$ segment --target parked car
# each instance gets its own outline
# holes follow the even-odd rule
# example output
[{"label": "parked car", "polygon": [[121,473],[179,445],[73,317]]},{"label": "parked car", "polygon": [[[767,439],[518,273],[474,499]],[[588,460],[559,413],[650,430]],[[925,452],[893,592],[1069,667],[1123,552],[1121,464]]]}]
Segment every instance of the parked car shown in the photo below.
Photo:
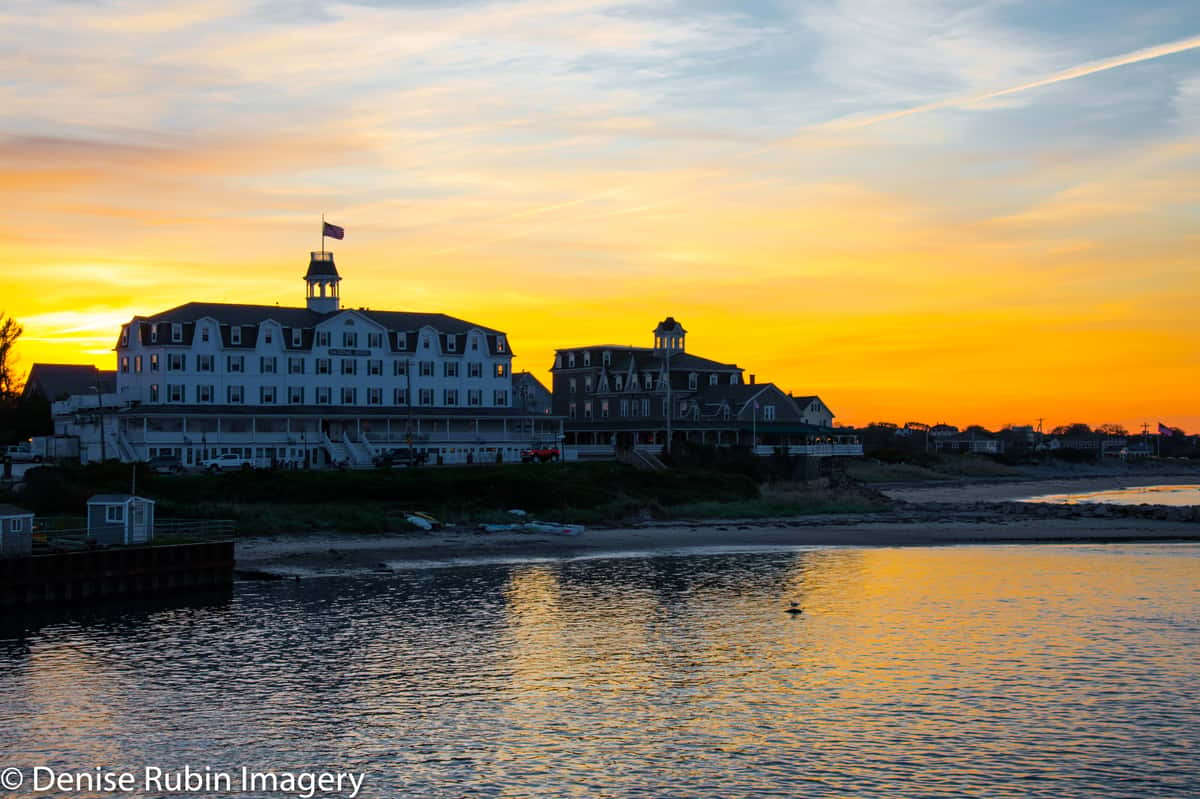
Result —
[{"label": "parked car", "polygon": [[5,455],[11,462],[29,462],[40,463],[42,460],[42,456],[35,453],[30,442],[22,442],[5,448]]},{"label": "parked car", "polygon": [[171,455],[161,455],[149,459],[146,464],[151,471],[161,474],[178,474],[182,472],[184,467],[182,461],[179,457]]},{"label": "parked car", "polygon": [[201,460],[199,465],[203,469],[212,472],[217,472],[234,469],[249,469],[253,468],[253,463],[251,459],[234,453],[225,453]]},{"label": "parked car", "polygon": [[372,460],[377,468],[400,468],[420,465],[426,462],[427,456],[424,451],[417,451],[407,448],[384,450]]},{"label": "parked car", "polygon": [[560,452],[557,447],[549,446],[544,446],[521,450],[520,455],[522,463],[540,462],[557,462],[560,458]]}]

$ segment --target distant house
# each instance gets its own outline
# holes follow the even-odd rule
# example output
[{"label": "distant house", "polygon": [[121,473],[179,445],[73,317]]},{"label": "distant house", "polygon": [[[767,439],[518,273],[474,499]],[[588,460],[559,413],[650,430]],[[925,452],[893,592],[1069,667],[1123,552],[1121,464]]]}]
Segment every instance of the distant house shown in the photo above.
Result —
[{"label": "distant house", "polygon": [[531,372],[523,371],[512,374],[512,390],[513,408],[524,413],[546,415],[551,413],[552,407],[552,394]]},{"label": "distant house", "polygon": [[32,533],[34,514],[22,508],[8,504],[0,504],[0,557],[25,557],[32,554]]},{"label": "distant house", "polygon": [[87,521],[88,537],[103,545],[125,545],[149,543],[153,536],[155,501],[132,495],[112,494],[94,496],[87,502]]},{"label": "distant house", "polygon": [[115,391],[116,372],[100,370],[91,365],[57,364],[38,363],[33,365],[27,378],[22,395],[23,399],[38,397],[48,402],[58,401],[74,395],[86,395],[107,394]]}]

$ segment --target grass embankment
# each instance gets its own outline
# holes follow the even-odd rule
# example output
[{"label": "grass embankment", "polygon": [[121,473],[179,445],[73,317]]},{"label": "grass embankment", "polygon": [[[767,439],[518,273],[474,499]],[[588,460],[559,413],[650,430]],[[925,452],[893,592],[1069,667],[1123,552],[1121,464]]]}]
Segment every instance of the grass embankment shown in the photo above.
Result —
[{"label": "grass embankment", "polygon": [[904,462],[892,463],[866,459],[850,461],[846,468],[846,475],[854,480],[865,483],[880,483],[941,481],[965,478],[987,478],[1016,477],[1022,474],[1021,470],[984,456],[972,455],[932,455],[921,459],[919,463]]},{"label": "grass embankment", "polygon": [[[423,468],[392,471],[249,471],[210,475],[163,476],[138,471],[138,492],[158,501],[158,517],[234,519],[243,535],[330,531],[380,532],[410,529],[404,517],[409,511],[424,511],[453,524],[512,521],[507,509],[517,508],[546,520],[592,524],[617,524],[656,518],[756,518],[813,513],[860,512],[878,509],[886,501],[857,491],[805,488],[802,484],[772,483],[763,487],[745,475],[700,469],[673,469],[660,472],[641,471],[612,462]],[[130,466],[111,465],[33,470],[19,501],[39,514],[82,514],[87,498],[95,494],[129,491]]]}]

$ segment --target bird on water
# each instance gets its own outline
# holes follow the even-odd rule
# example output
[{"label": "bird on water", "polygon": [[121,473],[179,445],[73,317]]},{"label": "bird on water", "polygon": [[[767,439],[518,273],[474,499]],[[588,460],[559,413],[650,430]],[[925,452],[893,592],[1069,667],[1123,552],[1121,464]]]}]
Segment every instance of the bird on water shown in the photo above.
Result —
[{"label": "bird on water", "polygon": [[803,608],[799,606],[799,602],[792,601],[789,608],[785,612],[789,613],[787,614],[798,615],[803,614]]}]

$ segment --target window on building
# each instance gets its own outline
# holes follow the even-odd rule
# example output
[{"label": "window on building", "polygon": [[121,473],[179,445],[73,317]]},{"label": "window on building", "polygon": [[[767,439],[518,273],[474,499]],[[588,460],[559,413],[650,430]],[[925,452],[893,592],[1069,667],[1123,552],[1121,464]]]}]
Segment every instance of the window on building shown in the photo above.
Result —
[{"label": "window on building", "polygon": [[689,390],[695,391],[698,386],[698,375],[695,373],[689,373],[688,384]]},{"label": "window on building", "polygon": [[150,324],[150,343],[157,343],[158,339],[158,324]]},{"label": "window on building", "polygon": [[340,393],[342,405],[355,405],[357,402],[357,390],[353,387],[342,387]]},{"label": "window on building", "polygon": [[303,331],[299,328],[293,328],[291,332],[292,344],[293,347],[303,347]]},{"label": "window on building", "polygon": [[401,332],[396,334],[396,350],[403,351],[407,350],[407,335]]},{"label": "window on building", "polygon": [[507,364],[503,363],[497,363],[495,366],[495,377],[502,378],[506,377],[508,374],[508,369]]},{"label": "window on building", "polygon": [[128,326],[123,326],[121,330],[120,337],[120,346],[128,346],[129,338],[129,331]]},{"label": "window on building", "polygon": [[740,377],[739,373],[735,372],[730,375],[730,385],[736,385],[740,383]]},{"label": "window on building", "polygon": [[502,336],[498,336],[496,340],[496,350],[498,353],[502,353],[506,352],[506,339]]},{"label": "window on building", "polygon": [[688,404],[686,401],[679,404],[679,417],[686,417],[688,410]]},{"label": "window on building", "polygon": [[583,363],[584,367],[589,367],[591,364],[591,351],[589,350],[583,352]]},{"label": "window on building", "polygon": [[264,356],[260,358],[260,371],[264,374],[275,374],[277,364],[276,357],[272,356]]},{"label": "window on building", "polygon": [[213,402],[214,388],[212,385],[196,385],[196,399],[198,403],[209,403]]},{"label": "window on building", "polygon": [[568,408],[568,419],[577,419],[577,404],[574,402],[570,402]]},{"label": "window on building", "polygon": [[447,406],[458,406],[458,394],[457,390],[451,389],[446,389],[444,392],[444,400],[443,404]]},{"label": "window on building", "polygon": [[135,373],[141,373],[143,370],[143,364],[142,355],[134,356],[134,369]]},{"label": "window on building", "polygon": [[600,418],[609,418],[609,400],[605,399],[600,401]]},{"label": "window on building", "polygon": [[567,360],[568,364],[568,368],[574,368],[576,364],[576,353],[572,352],[568,354]]},{"label": "window on building", "polygon": [[477,336],[472,336],[470,340],[470,347],[471,351],[478,351],[479,347],[479,341]]},{"label": "window on building", "polygon": [[316,402],[320,405],[326,405],[331,404],[332,391],[332,387],[316,387]]},{"label": "window on building", "polygon": [[367,389],[367,399],[368,405],[382,405],[382,388],[376,387],[372,387]]},{"label": "window on building", "polygon": [[343,347],[357,347],[357,342],[358,340],[356,332],[348,331],[343,331]]},{"label": "window on building", "polygon": [[429,349],[431,344],[430,337],[427,335],[422,337],[422,345],[423,349]]},{"label": "window on building", "polygon": [[125,507],[121,505],[107,505],[105,511],[105,519],[106,523],[110,523],[123,524],[125,520]]},{"label": "window on building", "polygon": [[288,370],[289,374],[305,374],[305,358],[301,357],[290,357],[288,360]]},{"label": "window on building", "polygon": [[304,387],[300,386],[292,386],[288,388],[288,400],[289,404],[300,405],[304,403]]},{"label": "window on building", "polygon": [[321,359],[317,359],[316,364],[316,374],[331,374],[331,359],[325,358]]},{"label": "window on building", "polygon": [[401,376],[407,374],[407,366],[406,361],[400,360],[395,360],[393,363],[393,372],[394,376]]},{"label": "window on building", "polygon": [[619,417],[629,417],[629,400],[625,399],[621,399],[619,403]]},{"label": "window on building", "polygon": [[375,376],[382,376],[382,360],[369,360],[367,363],[368,371],[368,375]]},{"label": "window on building", "polygon": [[593,405],[591,401],[584,402],[583,411],[584,419],[589,420],[593,418]]},{"label": "window on building", "polygon": [[669,405],[667,400],[663,398],[662,402],[662,406],[661,415],[666,418],[670,413]]},{"label": "window on building", "polygon": [[614,384],[615,390],[619,392],[624,389],[624,376],[618,375],[614,377]]},{"label": "window on building", "polygon": [[127,356],[122,356],[120,359],[120,371],[123,373],[130,373],[130,358]]},{"label": "window on building", "polygon": [[482,378],[482,363],[468,363],[468,378]]},{"label": "window on building", "polygon": [[183,403],[185,400],[185,387],[181,384],[168,384],[167,388],[168,402],[175,403]]},{"label": "window on building", "polygon": [[368,333],[368,347],[373,348],[381,348],[383,345],[383,333]]},{"label": "window on building", "polygon": [[204,326],[201,330],[201,341],[207,343],[210,339],[210,332],[208,326]]},{"label": "window on building", "polygon": [[602,364],[605,366],[610,366],[612,361],[612,355],[611,351],[604,351],[602,355]]},{"label": "window on building", "polygon": [[230,330],[230,335],[231,343],[235,345],[240,345],[242,342],[242,331],[240,326],[233,326]]},{"label": "window on building", "polygon": [[159,385],[156,383],[149,385],[150,402],[154,403],[159,401]]},{"label": "window on building", "polygon": [[160,362],[159,355],[156,353],[152,353],[150,357],[150,372],[159,372]]},{"label": "window on building", "polygon": [[244,401],[244,390],[242,386],[233,385],[227,387],[227,400],[229,404],[242,404]]},{"label": "window on building", "polygon": [[329,347],[330,335],[328,331],[320,331],[316,333],[317,346]]},{"label": "window on building", "polygon": [[342,375],[353,375],[357,374],[357,360],[350,358],[343,358],[340,362],[340,370]]},{"label": "window on building", "polygon": [[176,323],[172,323],[171,336],[172,343],[181,343],[183,340],[183,333],[182,324]]},{"label": "window on building", "polygon": [[260,404],[275,404],[276,400],[276,388],[273,386],[262,386],[260,389]]},{"label": "window on building", "polygon": [[494,390],[493,407],[505,407],[509,405],[508,392],[505,390]]},{"label": "window on building", "polygon": [[776,417],[776,406],[772,404],[762,406],[764,421],[773,421]]},{"label": "window on building", "polygon": [[715,373],[709,375],[709,386],[717,386],[719,379],[719,375]]},{"label": "window on building", "polygon": [[458,377],[458,362],[447,361],[443,363],[444,377]]},{"label": "window on building", "polygon": [[264,344],[271,344],[273,340],[273,333],[271,327],[266,327],[263,332]]},{"label": "window on building", "polygon": [[407,405],[407,390],[403,388],[395,388],[393,394],[393,404],[398,406]]},{"label": "window on building", "polygon": [[214,363],[215,357],[209,353],[205,355],[196,355],[196,368],[198,372],[214,372]]},{"label": "window on building", "polygon": [[577,393],[577,382],[576,378],[570,378],[568,386],[569,390],[569,393]]},{"label": "window on building", "polygon": [[641,415],[645,417],[650,417],[650,401],[647,397],[641,401],[642,410]]},{"label": "window on building", "polygon": [[419,390],[419,404],[423,406],[433,406],[433,389],[427,388],[423,388]]},{"label": "window on building", "polygon": [[434,361],[421,361],[420,364],[419,373],[421,377],[433,377]]},{"label": "window on building", "polygon": [[591,376],[585,377],[584,389],[586,393],[592,393],[593,389],[593,380]]},{"label": "window on building", "polygon": [[482,406],[482,390],[478,389],[470,389],[468,392],[468,406]]},{"label": "window on building", "polygon": [[227,372],[244,372],[245,368],[245,356],[237,355],[239,356],[227,356]]},{"label": "window on building", "polygon": [[455,352],[457,348],[457,344],[456,337],[452,335],[447,335],[446,340],[446,347],[447,351],[451,352]]},{"label": "window on building", "polygon": [[18,518],[12,518],[8,520],[8,531],[11,533],[21,533],[24,529],[24,519]]}]

